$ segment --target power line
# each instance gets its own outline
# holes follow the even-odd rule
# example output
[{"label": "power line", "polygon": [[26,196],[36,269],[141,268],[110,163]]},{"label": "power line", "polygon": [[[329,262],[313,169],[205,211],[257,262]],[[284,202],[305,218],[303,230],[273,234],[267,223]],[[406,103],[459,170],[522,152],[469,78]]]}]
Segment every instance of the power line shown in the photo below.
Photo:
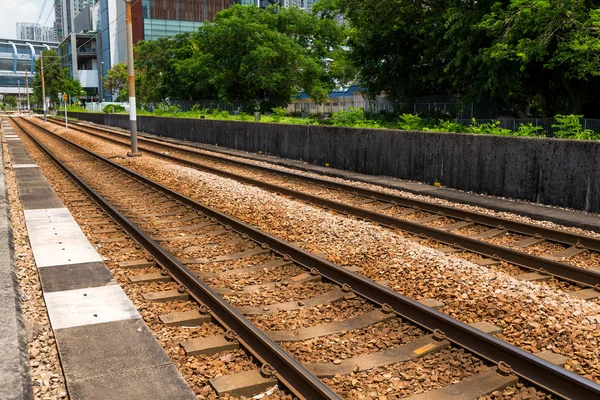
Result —
[{"label": "power line", "polygon": [[39,23],[43,14],[43,11],[47,3],[47,0],[44,0],[43,4],[40,10],[40,11],[36,24],[40,24]]},{"label": "power line", "polygon": [[48,14],[44,23],[44,26],[46,26],[46,24],[49,18],[52,13],[53,10],[55,10],[55,4],[53,3],[51,8]]}]

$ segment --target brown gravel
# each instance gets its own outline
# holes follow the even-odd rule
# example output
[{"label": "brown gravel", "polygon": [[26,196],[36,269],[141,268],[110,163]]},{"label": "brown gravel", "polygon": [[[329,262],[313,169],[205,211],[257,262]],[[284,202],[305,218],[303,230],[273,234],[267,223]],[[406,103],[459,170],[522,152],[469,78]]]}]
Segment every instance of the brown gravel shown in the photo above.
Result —
[{"label": "brown gravel", "polygon": [[[175,165],[149,156],[136,159],[116,159],[121,163],[216,208],[226,211],[271,233],[290,241],[302,240],[311,251],[327,252],[331,261],[344,265],[359,265],[364,276],[377,280],[385,276],[396,290],[413,298],[434,297],[446,304],[442,311],[466,322],[486,320],[508,329],[503,338],[527,350],[550,349],[573,358],[566,367],[600,383],[600,360],[598,352],[600,307],[592,303],[574,299],[567,295],[529,282],[520,282],[504,274],[438,253],[411,242],[407,242],[394,233],[370,224],[346,218],[289,200],[236,182]],[[121,153],[121,148],[87,136],[73,133],[68,135],[93,150],[109,156]],[[537,318],[543,325],[543,332],[528,322],[536,322]],[[536,337],[535,346],[531,343],[531,337]],[[521,313],[526,317],[514,318]]]},{"label": "brown gravel", "polygon": [[[347,376],[337,376],[323,381],[336,390],[346,399],[357,399],[390,398],[399,398],[432,390],[446,386],[483,371],[487,368],[482,361],[461,350],[449,349],[425,356],[420,359],[395,364],[390,366],[352,374]],[[389,385],[380,385],[384,381],[389,382]]]},{"label": "brown gravel", "polygon": [[[340,249],[335,247],[335,239],[342,238],[346,239],[346,232],[343,236],[338,236],[339,232],[339,225],[338,221],[325,221],[330,224],[329,228],[332,229],[335,234],[334,237],[334,242],[331,241],[331,239],[327,240],[322,240],[323,238],[314,238],[318,241],[312,240],[314,236],[308,236],[309,240],[308,239],[308,244],[312,245],[316,245],[318,247],[323,247],[324,245],[323,251],[327,252],[327,254],[332,254],[338,253],[337,255],[343,256],[339,252]],[[249,208],[244,209],[244,204],[239,205],[239,202],[229,200],[229,202],[221,197],[216,197],[214,191],[213,182],[210,182],[211,185],[203,184],[205,185],[198,185],[196,181],[195,190],[199,190],[206,191],[206,196],[214,196],[217,201],[223,202],[227,208],[232,207],[237,210],[239,210],[244,216],[248,209]],[[256,214],[262,213],[259,215],[255,215],[253,216],[259,219],[264,218],[261,225],[261,228],[268,230],[278,229],[282,226],[281,222],[272,223],[277,220],[272,220],[270,219],[276,217],[278,213],[276,211],[271,214],[267,213],[268,217],[265,219],[263,214],[264,210],[259,207],[255,207]],[[183,179],[184,183],[179,177],[178,174],[174,174],[178,176],[175,180],[179,184],[185,187],[185,189],[190,189],[191,182],[184,182],[188,178]],[[468,373],[473,370],[478,366],[471,368],[467,365],[466,367],[461,364],[463,364],[463,360],[458,361],[458,365],[462,367],[461,369]],[[302,239],[306,238],[304,231],[307,227],[296,224],[295,223],[294,228],[301,228],[302,233],[298,235],[299,234],[295,233]],[[380,390],[383,388],[387,387],[387,385],[383,385],[380,383],[385,381],[385,379],[381,380],[381,377],[376,377],[379,383],[375,389]],[[374,259],[372,258],[369,260],[363,260],[359,263],[367,270],[366,266],[370,264],[364,264],[365,262],[374,261],[379,261],[376,256]],[[361,378],[359,383],[362,385],[368,385],[369,379],[367,375],[367,378]],[[255,196],[255,194],[251,194],[251,201],[259,200],[260,196]],[[323,228],[320,223],[317,223],[316,226],[317,231]],[[135,160],[119,160],[119,162],[128,163],[131,161],[135,162]],[[241,196],[244,202],[248,201],[248,197]],[[297,214],[291,213],[292,219],[297,218]],[[363,234],[366,232],[358,230],[360,231],[354,234]],[[152,167],[150,169],[151,174],[159,171],[157,170],[151,171]],[[349,222],[356,223],[356,221],[350,220],[344,219]],[[369,390],[370,388],[372,393],[373,386],[369,386]],[[301,210],[306,214],[307,209]],[[352,251],[349,252],[353,255],[356,254]],[[163,175],[163,178],[169,175]],[[465,363],[468,365],[468,359]],[[312,218],[313,216],[311,213],[310,217]],[[370,374],[374,371],[369,371]],[[272,206],[271,203],[267,205]],[[325,213],[327,215],[331,215],[326,213]],[[142,163],[135,163],[140,164]],[[345,250],[348,251],[348,249]]]},{"label": "brown gravel", "polygon": [[[189,151],[193,151],[199,154],[206,154],[222,158],[224,161],[231,160],[241,161],[246,163],[263,166],[297,174],[314,177],[334,182],[340,182],[354,186],[383,192],[404,197],[452,207],[466,210],[479,212],[521,222],[531,223],[550,228],[600,238],[600,233],[590,231],[578,228],[564,226],[548,221],[544,221],[536,220],[516,214],[505,212],[500,212],[480,207],[412,193],[400,190],[388,188],[373,184],[322,175],[315,173],[307,172],[297,169],[278,165],[268,162],[269,158],[277,159],[277,157],[265,156],[266,161],[260,161],[247,158],[242,156],[245,152],[239,150],[240,156],[233,156],[206,150],[198,149],[182,144],[180,145],[169,143],[174,149],[179,148]],[[156,143],[155,149],[164,149],[164,147],[157,147],[165,144],[158,139],[151,139],[152,142]],[[565,209],[565,208],[535,204],[535,205],[552,209]],[[400,179],[389,177],[382,177],[388,179],[401,181]],[[56,127],[52,124],[47,124],[47,127]],[[478,195],[482,196],[495,198],[494,196]],[[512,201],[513,200],[502,198],[500,199]],[[146,145],[150,142],[143,142]],[[176,153],[182,155],[185,153]],[[174,154],[171,150],[169,153]],[[303,164],[308,165],[305,161]],[[518,201],[526,203],[526,201]]]},{"label": "brown gravel", "polygon": [[246,286],[253,285],[259,285],[272,282],[282,282],[280,281],[299,275],[307,270],[296,265],[288,265],[272,269],[266,269],[256,273],[239,275],[226,275],[213,278],[203,278],[203,281],[212,286],[217,287],[227,287],[235,290],[239,290]]},{"label": "brown gravel", "polygon": [[56,344],[47,313],[37,269],[31,249],[22,208],[18,193],[15,176],[10,161],[8,147],[4,142],[3,147],[4,168],[7,183],[11,222],[13,229],[13,236],[19,286],[21,293],[21,304],[27,331],[28,349],[33,386],[34,398],[47,400],[64,399],[68,397],[62,369],[58,357]]},{"label": "brown gravel", "polygon": [[262,330],[277,331],[284,331],[295,330],[333,322],[343,321],[360,315],[376,309],[373,305],[360,298],[354,298],[349,300],[344,300],[337,302],[298,310],[286,311],[281,311],[275,314],[259,315],[251,315],[246,318]]},{"label": "brown gravel", "polygon": [[[107,221],[105,226],[89,225],[95,220],[81,217],[94,213],[94,211],[77,212],[78,203],[69,202],[69,198],[82,197],[83,193],[75,196],[69,192],[78,190],[76,186],[64,179],[64,175],[22,136],[24,143],[33,157],[43,170],[47,178],[55,188],[60,198],[73,213],[76,220],[90,241],[98,251],[113,274],[117,282],[121,285],[156,337],[197,395],[198,399],[214,399],[218,397],[208,383],[209,379],[218,376],[256,369],[255,361],[242,350],[222,353],[211,357],[197,356],[186,356],[179,344],[184,340],[224,333],[222,328],[212,323],[207,323],[197,328],[175,327],[167,327],[159,321],[158,316],[164,313],[176,311],[184,311],[198,308],[197,304],[182,301],[162,303],[147,302],[141,297],[144,293],[178,287],[173,283],[131,284],[127,278],[135,270],[124,270],[118,267],[118,262],[142,258],[150,259],[136,242],[129,238],[121,242],[113,243],[98,243],[101,238],[107,235],[91,233],[97,229],[119,228],[113,221]],[[291,396],[280,390],[265,398],[291,400]],[[133,246],[133,251],[122,254],[122,248]],[[144,272],[158,272],[159,268],[146,268]],[[52,359],[52,354],[45,358],[46,362]],[[49,376],[41,375],[47,380]],[[226,395],[225,398],[235,399]],[[48,399],[57,397],[42,397]],[[123,236],[123,232],[116,234]]]},{"label": "brown gravel", "polygon": [[274,289],[267,289],[257,292],[234,295],[227,295],[223,296],[229,303],[235,306],[255,306],[268,305],[298,300],[302,300],[318,296],[326,293],[340,287],[331,283],[313,282],[308,282],[301,285],[291,285],[287,287],[278,287]]},{"label": "brown gravel", "polygon": [[[176,150],[173,154],[212,166],[217,166],[242,175],[262,179],[266,181],[328,198],[334,200],[345,202],[367,208],[372,208],[382,203],[374,202],[360,205],[366,198],[359,196],[353,196],[337,190],[321,187],[294,179],[285,179],[266,172],[252,170],[251,168],[232,165],[226,163],[203,159],[201,155],[211,152],[199,151],[196,157]],[[539,256],[558,252],[564,249],[562,245],[550,243],[546,243],[518,250]],[[383,211],[387,214],[413,221],[433,215],[425,212],[419,212],[402,215],[402,211],[409,211],[400,207],[394,207]],[[509,234],[499,238],[483,239],[485,241],[501,245],[509,245],[522,238],[520,235]],[[457,222],[450,218],[441,218],[424,224],[428,226],[439,228]],[[480,225],[455,231],[453,233],[466,234],[475,234],[489,229]],[[586,268],[592,268],[598,265],[593,257],[577,259],[577,265]],[[164,148],[159,145],[146,143],[144,144],[162,152]],[[565,282],[557,287],[561,288],[569,288],[573,286]],[[467,257],[459,255],[463,258],[470,260],[477,260],[480,258]],[[223,160],[230,160],[235,157],[225,156]],[[520,270],[516,274],[528,271]],[[568,259],[561,261],[570,263]],[[251,164],[260,164],[255,161]],[[431,246],[437,249],[438,246]],[[509,269],[503,271],[509,272]],[[300,174],[309,175],[305,173]]]},{"label": "brown gravel", "polygon": [[397,318],[390,321],[376,324],[364,329],[344,332],[332,335],[299,342],[290,342],[282,343],[282,347],[299,360],[303,362],[332,362],[336,360],[343,360],[400,346],[411,342],[424,335],[423,331],[411,324],[405,323]]}]

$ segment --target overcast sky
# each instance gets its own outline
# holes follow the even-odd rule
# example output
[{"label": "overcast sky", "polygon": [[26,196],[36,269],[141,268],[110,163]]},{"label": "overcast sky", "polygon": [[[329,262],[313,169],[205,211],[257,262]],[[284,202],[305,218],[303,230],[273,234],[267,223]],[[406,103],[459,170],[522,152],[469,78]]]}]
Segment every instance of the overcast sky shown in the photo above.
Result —
[{"label": "overcast sky", "polygon": [[[16,39],[16,22],[37,22],[44,0],[0,0],[0,38],[5,39]],[[54,19],[54,7],[53,9],[54,0],[47,0],[43,12],[40,22],[42,24],[47,21],[45,25],[52,26]]]}]

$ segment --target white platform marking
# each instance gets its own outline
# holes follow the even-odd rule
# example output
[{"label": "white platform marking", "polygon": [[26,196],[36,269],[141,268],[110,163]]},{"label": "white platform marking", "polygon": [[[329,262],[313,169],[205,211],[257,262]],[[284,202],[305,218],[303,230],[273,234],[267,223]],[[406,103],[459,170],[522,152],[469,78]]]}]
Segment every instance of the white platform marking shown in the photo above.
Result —
[{"label": "white platform marking", "polygon": [[53,329],[60,329],[116,321],[137,318],[141,317],[119,285],[106,286],[47,293],[43,293],[51,323]]},{"label": "white platform marking", "polygon": [[36,164],[12,164],[13,168],[35,168],[39,166]]},{"label": "white platform marking", "polygon": [[24,210],[29,237],[37,267],[43,267],[65,265],[102,261],[100,256],[89,242],[75,221],[67,208],[57,208],[55,209]]},{"label": "white platform marking", "polygon": [[20,141],[20,139],[18,138],[8,137],[4,140],[9,141]]}]

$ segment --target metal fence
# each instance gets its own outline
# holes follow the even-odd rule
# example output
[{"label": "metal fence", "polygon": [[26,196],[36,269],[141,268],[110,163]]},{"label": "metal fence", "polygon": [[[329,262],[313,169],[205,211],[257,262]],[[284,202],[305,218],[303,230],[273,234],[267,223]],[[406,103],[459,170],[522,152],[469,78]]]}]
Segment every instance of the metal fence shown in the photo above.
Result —
[{"label": "metal fence", "polygon": [[208,100],[201,100],[197,101],[170,101],[168,105],[178,106],[180,111],[191,111],[194,106],[200,109],[217,110],[228,111],[234,113],[236,113],[242,110],[241,104],[234,104]]},{"label": "metal fence", "polygon": [[414,101],[398,102],[394,103],[383,100],[370,101],[361,99],[356,101],[353,97],[344,98],[340,97],[321,104],[308,101],[298,101],[293,103],[288,106],[288,111],[293,112],[310,113],[331,113],[347,109],[351,107],[364,109],[366,111],[375,113],[384,112],[392,112],[398,114],[421,114],[425,112],[431,113],[432,112],[446,114],[461,119],[475,119],[493,118],[498,115],[502,115],[502,109],[493,103],[485,101],[474,103],[466,104],[441,100],[442,101]]}]

